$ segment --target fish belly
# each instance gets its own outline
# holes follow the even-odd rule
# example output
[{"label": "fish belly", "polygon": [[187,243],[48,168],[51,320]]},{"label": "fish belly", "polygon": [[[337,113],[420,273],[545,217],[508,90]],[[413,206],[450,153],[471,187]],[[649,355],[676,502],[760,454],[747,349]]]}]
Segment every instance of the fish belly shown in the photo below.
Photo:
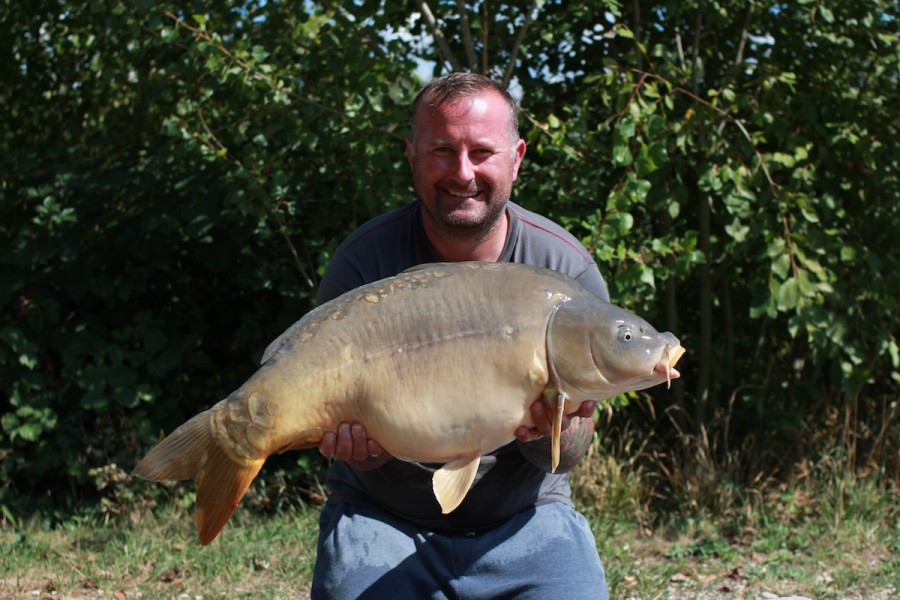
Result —
[{"label": "fish belly", "polygon": [[282,349],[271,352],[275,358],[258,372],[260,383],[248,382],[278,403],[279,446],[285,445],[284,437],[310,431],[335,431],[340,422],[361,422],[369,435],[394,456],[421,462],[441,462],[477,451],[488,453],[512,440],[518,425],[532,425],[529,406],[538,399],[547,383],[546,328],[552,305],[546,293],[513,289],[507,297],[481,285],[450,285],[452,278],[406,293],[388,291],[374,303],[363,294],[338,303],[284,340]]}]

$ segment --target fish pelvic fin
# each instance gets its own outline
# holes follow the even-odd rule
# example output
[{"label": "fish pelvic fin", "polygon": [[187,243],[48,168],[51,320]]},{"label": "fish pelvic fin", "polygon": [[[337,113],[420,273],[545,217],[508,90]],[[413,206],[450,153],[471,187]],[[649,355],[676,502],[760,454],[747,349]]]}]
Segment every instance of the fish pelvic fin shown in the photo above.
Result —
[{"label": "fish pelvic fin", "polygon": [[480,463],[480,451],[470,455],[464,456],[447,463],[435,472],[432,479],[434,493],[443,514],[448,514],[457,508],[467,494],[472,485]]},{"label": "fish pelvic fin", "polygon": [[566,393],[560,392],[556,398],[556,405],[554,409],[551,434],[551,472],[555,473],[560,461],[561,430],[567,397]]},{"label": "fish pelvic fin", "polygon": [[194,479],[197,487],[195,518],[196,528],[201,544],[207,545],[216,537],[235,510],[244,494],[264,463],[265,458],[239,460],[231,457],[217,441],[211,421],[213,410],[207,410],[195,416],[175,430],[147,454],[135,467],[134,474],[139,477],[156,481]]}]

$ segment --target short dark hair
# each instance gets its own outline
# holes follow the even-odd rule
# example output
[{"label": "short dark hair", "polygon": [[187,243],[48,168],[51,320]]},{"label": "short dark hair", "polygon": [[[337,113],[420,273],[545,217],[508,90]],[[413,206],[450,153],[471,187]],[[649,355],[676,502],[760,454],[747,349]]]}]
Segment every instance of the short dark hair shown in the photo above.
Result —
[{"label": "short dark hair", "polygon": [[515,141],[519,139],[518,122],[518,108],[516,102],[507,90],[497,82],[485,76],[469,72],[453,72],[433,79],[420,90],[413,103],[410,136],[414,140],[416,127],[416,116],[423,105],[429,109],[433,109],[462,98],[470,98],[486,92],[498,93],[505,101],[508,107],[511,139]]}]

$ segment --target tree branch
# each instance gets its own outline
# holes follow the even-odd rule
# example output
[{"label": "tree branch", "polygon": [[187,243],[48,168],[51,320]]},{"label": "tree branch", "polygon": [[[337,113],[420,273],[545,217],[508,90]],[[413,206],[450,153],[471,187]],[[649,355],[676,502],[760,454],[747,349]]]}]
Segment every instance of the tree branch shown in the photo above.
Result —
[{"label": "tree branch", "polygon": [[502,80],[503,87],[507,87],[512,76],[519,51],[532,21],[537,17],[537,14],[540,9],[536,2],[532,2],[531,7],[526,14],[524,23],[516,35],[508,64]]},{"label": "tree branch", "polygon": [[633,0],[632,6],[633,4],[634,25],[633,32],[634,36],[635,48],[637,52],[637,65],[638,69],[643,70],[643,59],[640,42],[641,38],[641,17],[639,0]]},{"label": "tree branch", "polygon": [[482,70],[482,74],[488,75],[488,33],[489,29],[488,10],[488,2],[486,0],[482,2]]},{"label": "tree branch", "polygon": [[445,38],[443,33],[439,27],[435,18],[425,0],[416,0],[416,4],[426,23],[431,30],[433,38],[440,54],[451,64],[452,71],[461,71],[462,67],[451,50]]},{"label": "tree branch", "polygon": [[[681,86],[675,85],[660,75],[639,71],[633,68],[632,71],[641,75],[635,91],[629,99],[629,105],[647,78],[663,82],[670,87],[671,91],[683,94],[694,101],[718,113],[722,118],[724,123],[732,123],[740,130],[743,136],[749,143],[757,159],[758,166],[763,172],[767,181],[773,190],[780,189],[780,185],[774,181],[761,153],[756,147],[751,136],[742,122],[721,108],[714,106],[708,101],[702,98],[695,93]],[[625,113],[625,109],[619,115],[620,120]]]},{"label": "tree branch", "polygon": [[753,11],[755,0],[750,0],[745,11],[745,19],[741,34],[737,52],[734,64],[737,66],[743,62],[743,58],[749,33],[749,29]]},{"label": "tree branch", "polygon": [[465,4],[465,0],[457,0],[456,4],[457,8],[457,13],[460,19],[460,25],[462,38],[469,66],[472,71],[477,71],[477,60],[468,17]]},{"label": "tree branch", "polygon": [[[281,89],[291,98],[301,103],[306,104],[345,122],[350,121],[350,117],[341,110],[327,106],[318,101],[298,93],[292,88],[281,82],[274,77],[254,68],[246,61],[240,59],[231,52],[220,42],[207,32],[192,26],[170,11],[166,10],[163,14],[173,20],[177,27],[182,27],[192,32],[197,39],[201,39],[212,44],[214,48],[234,64],[242,68],[246,75],[264,82],[273,90]],[[400,141],[405,141],[405,137],[385,128],[373,130],[392,137]]]},{"label": "tree branch", "polygon": [[[538,119],[528,112],[520,107],[519,113],[525,117],[532,125],[552,139],[554,135],[547,123],[539,121]],[[572,155],[582,160],[585,158],[584,154],[579,150],[567,144],[563,144],[563,148]]]},{"label": "tree branch", "polygon": [[694,38],[692,52],[691,66],[692,88],[695,94],[698,93],[700,80],[699,67],[700,37],[701,39],[702,15],[700,9],[698,8],[695,19],[695,25]]},{"label": "tree branch", "polygon": [[[342,6],[335,6],[328,0],[323,0],[322,5],[328,10],[332,11],[335,17],[343,24],[349,27],[358,29],[358,25],[349,17],[346,9]],[[371,49],[375,53],[387,62],[393,60],[389,53],[383,48],[378,41],[367,35],[363,39]],[[414,83],[413,75],[401,74],[402,77],[411,83]]]},{"label": "tree branch", "polygon": [[685,58],[682,39],[681,32],[681,20],[679,17],[675,25],[675,31],[676,45],[679,59],[679,63],[682,71],[686,70]]},{"label": "tree branch", "polygon": [[315,282],[304,267],[301,261],[298,253],[290,237],[286,232],[282,231],[281,234],[285,242],[288,247],[294,261],[296,267],[306,282],[310,289],[316,289],[316,284]]}]

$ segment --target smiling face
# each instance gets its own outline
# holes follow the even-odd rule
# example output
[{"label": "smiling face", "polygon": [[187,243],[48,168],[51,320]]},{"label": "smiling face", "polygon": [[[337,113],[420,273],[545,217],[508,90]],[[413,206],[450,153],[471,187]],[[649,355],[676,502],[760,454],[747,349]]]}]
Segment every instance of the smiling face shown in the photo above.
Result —
[{"label": "smiling face", "polygon": [[415,116],[413,138],[407,141],[407,155],[412,171],[414,187],[422,205],[426,230],[430,234],[452,239],[478,240],[486,238],[499,227],[508,200],[525,150],[525,142],[518,137],[510,120],[510,109],[504,98],[494,91],[484,91],[476,95],[458,98],[436,107],[421,106]]}]

